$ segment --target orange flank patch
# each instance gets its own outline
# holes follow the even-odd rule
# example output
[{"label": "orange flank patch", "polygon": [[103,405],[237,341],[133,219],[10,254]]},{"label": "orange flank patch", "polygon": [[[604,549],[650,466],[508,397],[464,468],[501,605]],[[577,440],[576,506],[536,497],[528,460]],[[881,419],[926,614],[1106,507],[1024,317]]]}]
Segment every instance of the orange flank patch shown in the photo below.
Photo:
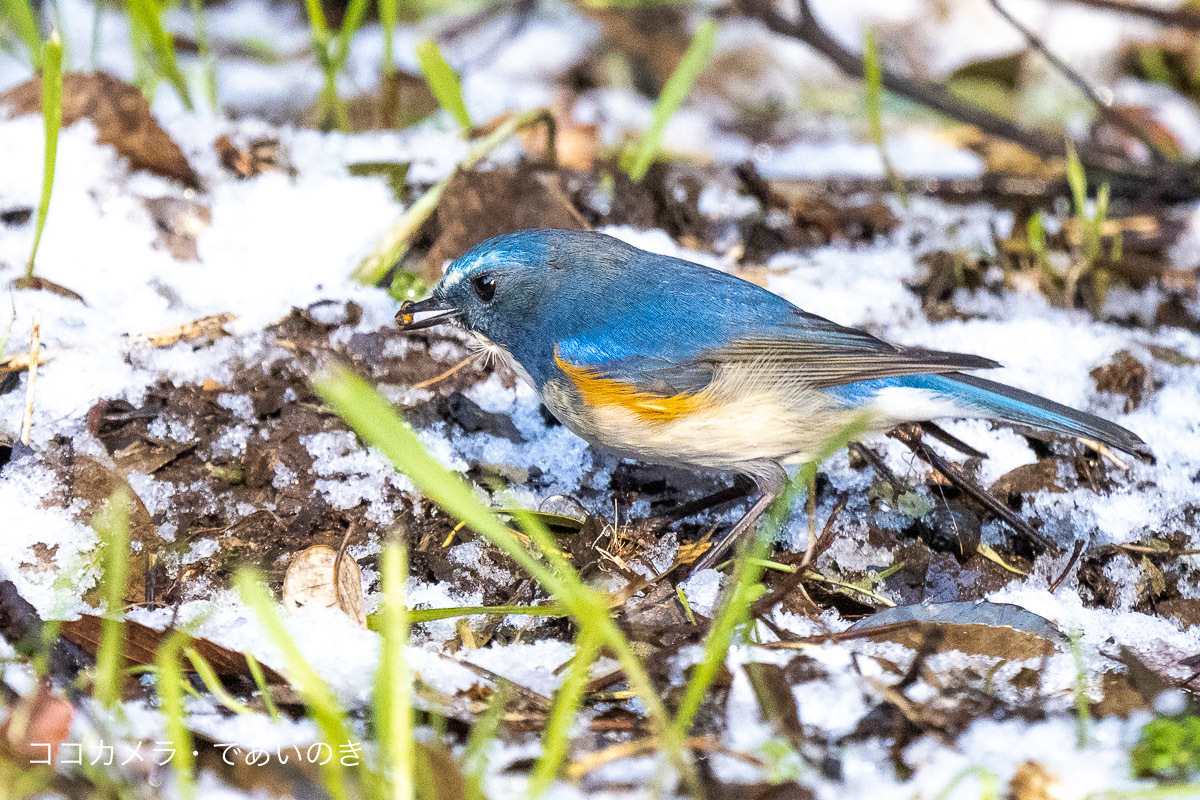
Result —
[{"label": "orange flank patch", "polygon": [[572,365],[555,355],[556,364],[572,382],[580,393],[585,404],[591,407],[604,406],[617,407],[630,412],[645,422],[665,423],[701,410],[706,405],[702,394],[681,394],[666,396],[641,390],[630,384],[612,378],[597,368]]}]

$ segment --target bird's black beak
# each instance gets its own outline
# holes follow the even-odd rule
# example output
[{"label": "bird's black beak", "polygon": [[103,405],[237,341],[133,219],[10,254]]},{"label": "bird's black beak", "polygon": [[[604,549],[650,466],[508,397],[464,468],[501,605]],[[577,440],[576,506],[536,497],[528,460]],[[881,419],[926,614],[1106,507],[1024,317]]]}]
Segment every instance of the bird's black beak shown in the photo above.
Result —
[{"label": "bird's black beak", "polygon": [[418,302],[406,301],[402,304],[395,317],[397,324],[402,331],[413,331],[432,327],[451,321],[457,317],[459,313],[457,309],[441,307],[435,297],[431,297]]}]

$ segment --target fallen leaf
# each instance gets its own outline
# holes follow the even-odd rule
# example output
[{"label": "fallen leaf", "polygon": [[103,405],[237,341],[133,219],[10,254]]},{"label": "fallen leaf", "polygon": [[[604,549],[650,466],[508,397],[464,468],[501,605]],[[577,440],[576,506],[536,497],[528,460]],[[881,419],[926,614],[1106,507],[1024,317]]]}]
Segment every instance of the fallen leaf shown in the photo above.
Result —
[{"label": "fallen leaf", "polygon": [[1067,796],[1064,786],[1057,775],[1038,762],[1031,760],[1027,760],[1019,765],[1009,783],[1008,796],[1013,800],[1059,800]]},{"label": "fallen leaf", "polygon": [[[126,619],[123,626],[124,634],[123,654],[126,668],[154,664],[157,650],[173,631],[154,629],[135,621]],[[236,676],[253,679],[248,664],[243,654],[204,638],[193,638],[190,644],[213,668],[219,676]],[[67,620],[59,623],[60,635],[79,646],[90,656],[95,657],[102,637],[103,617],[97,615],[85,614],[74,620]],[[286,684],[285,679],[277,672],[265,664],[260,664],[267,683]],[[191,671],[191,664],[185,661],[181,664],[185,670]]]},{"label": "fallen leaf", "polygon": [[[563,168],[588,172],[594,168],[603,151],[603,144],[600,138],[599,126],[595,124],[583,124],[575,122],[570,112],[556,109],[552,112],[555,124],[554,141],[557,164]],[[521,135],[522,145],[529,156],[536,159],[542,159],[547,152],[549,131],[546,125],[538,125],[525,130]]]},{"label": "fallen leaf", "polygon": [[555,173],[545,173],[526,168],[515,170],[500,169],[460,172],[451,179],[438,206],[436,218],[440,233],[424,263],[424,278],[432,284],[441,278],[443,263],[462,255],[473,246],[495,236],[531,228],[553,228],[584,230],[588,225],[572,204]]},{"label": "fallen leaf", "polygon": [[269,172],[284,171],[290,173],[294,172],[290,165],[278,139],[271,137],[257,138],[249,141],[245,147],[237,147],[228,135],[220,135],[213,143],[213,147],[222,165],[239,178],[245,179]]},{"label": "fallen leaf", "polygon": [[799,720],[795,699],[783,667],[771,663],[747,662],[743,668],[754,692],[763,720],[769,724],[777,735],[783,735],[797,748],[804,739],[805,735]]},{"label": "fallen leaf", "polygon": [[19,290],[46,291],[68,299],[76,300],[86,306],[86,302],[81,295],[66,287],[39,276],[34,275],[18,277],[11,282],[12,287]]},{"label": "fallen leaf", "polygon": [[607,45],[623,54],[632,64],[634,75],[641,78],[640,89],[651,95],[657,96],[682,59],[690,40],[684,11],[680,7],[662,4],[647,4],[643,6],[583,3],[579,5],[580,11],[600,23]]},{"label": "fallen leaf", "polygon": [[293,613],[302,607],[313,605],[329,608],[337,608],[362,628],[367,628],[365,608],[360,569],[354,559],[343,553],[340,557],[337,551],[325,545],[316,545],[301,552],[292,561],[287,570],[283,584],[283,602],[288,611]]},{"label": "fallen leaf", "polygon": [[942,636],[935,652],[955,651],[1018,660],[1051,654],[1063,638],[1057,628],[1046,619],[1015,605],[984,602],[963,601],[940,604],[913,604],[884,609],[855,623],[849,630],[862,631],[879,628],[879,637],[916,649],[938,628]]},{"label": "fallen leaf", "polygon": [[1062,493],[1067,491],[1058,460],[1050,458],[1043,458],[1033,463],[1019,466],[998,478],[990,487],[989,492],[1004,500],[1014,499],[1023,495],[1044,491],[1055,493]]},{"label": "fallen leaf", "polygon": [[1094,380],[1097,391],[1107,392],[1125,396],[1124,411],[1127,413],[1139,407],[1153,386],[1152,374],[1146,365],[1133,356],[1128,350],[1120,350],[1114,354],[1109,363],[1091,370],[1090,375]]},{"label": "fallen leaf", "polygon": [[977,550],[978,554],[1002,567],[1004,569],[1015,574],[1023,576],[1028,576],[1027,572],[1010,565],[988,544],[981,542],[978,546]]},{"label": "fallen leaf", "polygon": [[[158,175],[177,180],[190,188],[201,189],[199,178],[178,146],[152,116],[148,101],[136,87],[102,72],[70,73],[63,77],[62,124],[65,128],[84,118],[91,119],[97,130],[97,143],[113,146],[119,154],[128,159],[133,169],[144,169]],[[41,78],[35,78],[10,89],[0,96],[0,106],[8,106],[13,116],[42,113]]]}]

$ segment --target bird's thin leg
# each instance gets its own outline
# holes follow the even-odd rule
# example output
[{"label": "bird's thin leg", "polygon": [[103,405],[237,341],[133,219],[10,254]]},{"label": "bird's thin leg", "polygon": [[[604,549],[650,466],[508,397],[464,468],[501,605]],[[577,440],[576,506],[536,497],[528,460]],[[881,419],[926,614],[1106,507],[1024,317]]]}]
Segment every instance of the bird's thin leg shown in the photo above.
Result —
[{"label": "bird's thin leg", "polygon": [[778,475],[772,474],[767,477],[756,478],[756,483],[761,493],[759,498],[721,539],[716,542],[692,567],[691,573],[715,566],[731,547],[745,535],[753,530],[759,519],[781,492],[785,483],[785,475],[780,467]]}]

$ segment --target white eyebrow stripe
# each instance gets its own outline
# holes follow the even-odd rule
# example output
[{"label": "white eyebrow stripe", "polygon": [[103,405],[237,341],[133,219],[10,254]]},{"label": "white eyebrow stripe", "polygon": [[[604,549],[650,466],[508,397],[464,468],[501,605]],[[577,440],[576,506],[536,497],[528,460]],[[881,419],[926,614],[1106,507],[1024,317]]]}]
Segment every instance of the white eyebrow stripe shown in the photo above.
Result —
[{"label": "white eyebrow stripe", "polygon": [[443,275],[443,285],[449,287],[461,282],[467,274],[481,269],[485,269],[503,264],[506,260],[503,254],[499,252],[494,251],[482,253],[468,264],[464,264],[460,261],[451,262],[452,266],[457,264],[457,268],[451,268]]}]

